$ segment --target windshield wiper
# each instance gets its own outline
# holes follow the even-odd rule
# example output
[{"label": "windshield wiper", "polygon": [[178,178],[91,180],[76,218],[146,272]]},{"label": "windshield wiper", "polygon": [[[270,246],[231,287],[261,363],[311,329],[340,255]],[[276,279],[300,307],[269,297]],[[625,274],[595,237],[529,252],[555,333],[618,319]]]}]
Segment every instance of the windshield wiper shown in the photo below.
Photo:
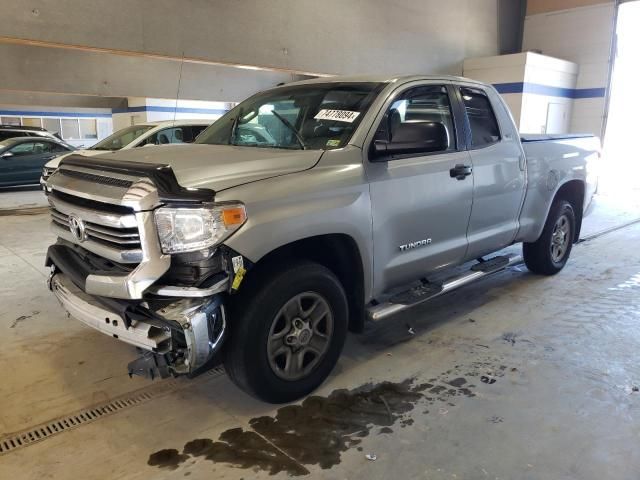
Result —
[{"label": "windshield wiper", "polygon": [[305,150],[306,146],[300,134],[292,124],[284,117],[275,110],[270,111],[287,127],[291,130],[295,136],[302,149]]}]

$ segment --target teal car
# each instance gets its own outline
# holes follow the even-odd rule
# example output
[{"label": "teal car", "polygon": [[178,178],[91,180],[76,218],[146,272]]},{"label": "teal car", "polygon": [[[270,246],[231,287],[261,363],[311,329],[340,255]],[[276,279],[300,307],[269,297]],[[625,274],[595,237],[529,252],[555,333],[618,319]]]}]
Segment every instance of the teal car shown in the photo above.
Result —
[{"label": "teal car", "polygon": [[38,185],[43,166],[49,161],[59,155],[68,153],[76,148],[55,138],[41,137],[15,137],[0,141],[0,187],[7,187],[33,185]]}]

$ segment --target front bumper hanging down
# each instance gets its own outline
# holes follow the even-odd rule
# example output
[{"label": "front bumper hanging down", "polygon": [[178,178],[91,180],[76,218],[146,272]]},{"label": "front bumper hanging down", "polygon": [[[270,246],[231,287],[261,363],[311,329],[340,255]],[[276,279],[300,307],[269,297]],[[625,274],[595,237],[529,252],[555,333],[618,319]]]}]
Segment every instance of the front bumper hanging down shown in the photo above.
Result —
[{"label": "front bumper hanging down", "polygon": [[[47,284],[68,314],[88,326],[102,333],[135,346],[144,353],[139,359],[129,364],[129,374],[141,375],[151,378],[193,373],[211,361],[222,345],[227,331],[226,318],[222,295],[217,293],[204,297],[173,299],[163,299],[162,307],[155,311],[148,307],[149,302],[123,302],[112,299],[102,299],[87,294],[72,281],[70,277],[56,268],[54,264]],[[227,288],[228,283],[217,282],[221,292]]]}]

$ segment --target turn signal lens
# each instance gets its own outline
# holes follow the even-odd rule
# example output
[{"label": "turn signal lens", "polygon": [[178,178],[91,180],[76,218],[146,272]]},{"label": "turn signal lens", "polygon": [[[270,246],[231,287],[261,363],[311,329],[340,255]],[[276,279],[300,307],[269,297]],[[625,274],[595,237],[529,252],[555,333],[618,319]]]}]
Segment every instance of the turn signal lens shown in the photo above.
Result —
[{"label": "turn signal lens", "polygon": [[247,219],[246,211],[243,205],[238,207],[228,208],[222,209],[222,220],[226,227],[238,225],[242,225]]}]

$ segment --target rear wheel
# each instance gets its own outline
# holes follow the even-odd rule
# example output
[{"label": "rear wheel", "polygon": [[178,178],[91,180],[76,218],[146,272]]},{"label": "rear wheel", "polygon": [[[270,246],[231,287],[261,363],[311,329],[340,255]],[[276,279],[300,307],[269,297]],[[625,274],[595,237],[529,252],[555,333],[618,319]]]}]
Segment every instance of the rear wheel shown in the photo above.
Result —
[{"label": "rear wheel", "polygon": [[542,233],[536,242],[523,244],[523,254],[526,266],[531,271],[538,274],[551,275],[558,273],[564,266],[568,260],[572,247],[576,229],[574,211],[570,203],[564,200],[557,200],[552,205]]},{"label": "rear wheel", "polygon": [[336,364],[346,338],[348,315],[346,296],[340,282],[330,270],[319,264],[308,262],[302,262],[278,272],[259,276],[247,289],[233,300],[230,337],[225,349],[225,367],[231,378],[241,389],[262,400],[274,403],[288,402],[299,398],[311,392],[323,382]]}]

